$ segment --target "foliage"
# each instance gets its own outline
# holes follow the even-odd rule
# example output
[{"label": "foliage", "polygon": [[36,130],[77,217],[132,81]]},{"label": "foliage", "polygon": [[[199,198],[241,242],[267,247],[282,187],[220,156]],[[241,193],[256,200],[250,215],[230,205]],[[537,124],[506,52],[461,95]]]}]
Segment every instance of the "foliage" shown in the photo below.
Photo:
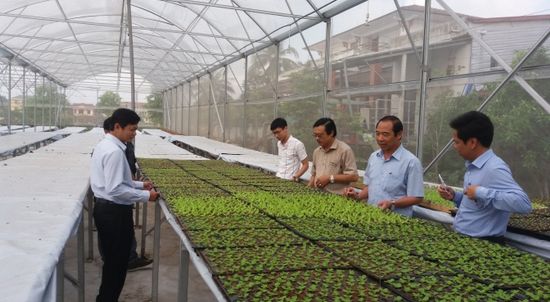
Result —
[{"label": "foliage", "polygon": [[[54,124],[65,125],[72,124],[72,111],[67,107],[70,105],[65,95],[59,92],[55,86],[50,87],[49,85],[45,86],[40,85],[36,87],[35,95],[27,95],[25,102],[25,124],[30,125],[47,125]],[[11,119],[11,124],[23,124],[23,113],[22,109],[14,109],[12,106]],[[4,123],[7,123],[7,100],[4,96],[0,96],[0,105],[2,112],[0,116],[4,117]],[[36,113],[36,120],[35,117],[35,111]]]},{"label": "foliage", "polygon": [[221,249],[207,249],[202,252],[209,261],[214,273],[219,274],[250,272],[262,272],[285,271],[303,269],[315,269],[338,268],[349,267],[349,264],[333,254],[317,246],[310,243],[304,243],[297,245],[274,246],[260,247],[256,246],[247,248]]},{"label": "foliage", "polygon": [[158,93],[157,93],[149,95],[146,99],[146,103],[144,107],[149,110],[147,113],[150,120],[152,124],[159,126],[162,125],[163,121],[163,102],[162,95]]},{"label": "foliage", "polygon": [[[550,129],[550,115],[540,109],[538,104],[515,81],[506,84],[496,96],[491,100],[483,111],[491,118],[495,126],[495,136],[492,149],[509,164],[515,178],[530,196],[546,198],[550,197],[550,176],[547,172],[550,168],[550,162],[546,160],[550,155],[550,137],[541,134],[541,129]],[[496,87],[496,83],[491,83],[469,95],[463,96],[455,96],[449,91],[435,98],[440,101],[429,111],[425,136],[424,158],[430,159],[434,157],[450,139],[452,133],[447,123],[454,117],[464,112],[476,109],[482,102]],[[436,179],[437,172],[443,174],[449,185],[461,185],[464,168],[463,161],[457,156],[455,151],[450,153],[436,164],[427,175],[426,179]],[[539,94],[547,99],[550,95],[550,86],[545,78],[538,79],[535,73],[534,79],[527,81]],[[548,66],[550,62],[550,56],[545,48],[540,48],[527,63]],[[524,53],[518,52],[513,64],[516,64]]]},{"label": "foliage", "polygon": [[[158,185],[169,204],[198,253],[205,260],[230,299],[250,301],[400,301],[404,298],[413,301],[514,301],[519,300],[546,301],[549,294],[546,282],[550,277],[549,263],[537,257],[503,246],[457,234],[437,224],[392,214],[343,197],[310,189],[302,185],[276,178],[261,171],[219,161],[175,161],[138,159],[142,171]],[[547,208],[535,212],[534,217],[547,217]]]},{"label": "foliage", "polygon": [[118,93],[111,91],[105,91],[99,98],[96,106],[97,108],[97,114],[101,116],[102,119],[104,119],[111,115],[113,111],[120,107],[121,102],[121,98]]}]

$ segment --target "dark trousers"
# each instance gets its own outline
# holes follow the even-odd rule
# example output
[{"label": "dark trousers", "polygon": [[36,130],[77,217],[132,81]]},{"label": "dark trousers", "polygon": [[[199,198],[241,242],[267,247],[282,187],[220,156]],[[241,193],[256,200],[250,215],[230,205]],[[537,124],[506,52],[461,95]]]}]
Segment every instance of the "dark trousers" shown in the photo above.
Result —
[{"label": "dark trousers", "polygon": [[103,263],[101,283],[98,296],[95,301],[102,302],[117,302],[125,282],[129,255],[132,239],[134,235],[132,211],[132,206],[121,205],[103,202],[98,200],[94,207],[94,220],[97,228],[98,238],[101,242],[101,247],[103,255]]}]

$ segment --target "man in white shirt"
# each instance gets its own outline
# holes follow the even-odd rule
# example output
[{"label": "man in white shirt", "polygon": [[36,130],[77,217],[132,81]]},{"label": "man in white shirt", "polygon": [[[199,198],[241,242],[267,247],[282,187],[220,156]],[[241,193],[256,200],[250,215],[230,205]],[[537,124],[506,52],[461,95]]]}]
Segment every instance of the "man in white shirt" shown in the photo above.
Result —
[{"label": "man in white shirt", "polygon": [[125,281],[132,239],[134,236],[132,208],[135,202],[155,201],[158,197],[158,192],[152,190],[152,182],[141,182],[132,180],[131,170],[125,155],[126,143],[134,138],[140,118],[133,110],[121,108],[114,111],[111,117],[113,128],[95,148],[92,156],[90,182],[96,201],[94,208],[94,219],[97,229],[99,239],[102,243],[103,257],[104,261],[100,288],[96,301],[118,301],[121,292]]},{"label": "man in white shirt", "polygon": [[285,179],[292,180],[298,182],[300,178],[309,168],[309,162],[307,158],[307,155],[304,144],[289,133],[287,123],[285,119],[279,117],[272,121],[270,128],[273,134],[279,142],[277,143],[279,160],[278,169],[276,176]]}]

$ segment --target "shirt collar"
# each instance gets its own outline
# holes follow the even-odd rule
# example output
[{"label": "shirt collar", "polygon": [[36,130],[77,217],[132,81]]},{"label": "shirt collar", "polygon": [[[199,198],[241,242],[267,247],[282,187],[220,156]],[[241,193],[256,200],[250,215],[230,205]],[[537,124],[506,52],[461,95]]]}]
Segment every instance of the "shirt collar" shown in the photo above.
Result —
[{"label": "shirt collar", "polygon": [[[401,143],[398,148],[394,151],[390,158],[391,159],[392,157],[399,161],[402,156],[404,148],[403,147]],[[384,155],[382,150],[380,148],[376,154],[377,157],[383,158]]]},{"label": "shirt collar", "polygon": [[472,165],[478,168],[482,168],[485,163],[494,155],[494,153],[492,149],[487,149],[483,154],[478,157],[473,161],[466,161],[466,167],[469,167],[467,166]]},{"label": "shirt collar", "polygon": [[290,134],[286,142],[287,143],[284,143],[280,142],[282,146],[286,147],[289,143],[292,138],[292,134],[291,136]]},{"label": "shirt collar", "polygon": [[116,137],[109,133],[107,134],[106,134],[105,138],[111,141],[120,148],[124,151],[126,150],[127,146],[121,141]]}]

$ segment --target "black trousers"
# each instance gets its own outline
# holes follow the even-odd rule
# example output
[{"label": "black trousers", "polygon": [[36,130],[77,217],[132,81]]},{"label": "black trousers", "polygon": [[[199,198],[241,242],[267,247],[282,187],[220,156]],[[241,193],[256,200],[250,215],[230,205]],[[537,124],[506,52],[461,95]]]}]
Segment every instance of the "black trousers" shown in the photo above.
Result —
[{"label": "black trousers", "polygon": [[95,204],[93,213],[98,235],[98,239],[101,243],[103,255],[103,264],[101,282],[99,293],[96,299],[97,302],[117,302],[125,282],[126,274],[132,239],[134,236],[132,206],[121,205],[103,202],[98,200]]}]

